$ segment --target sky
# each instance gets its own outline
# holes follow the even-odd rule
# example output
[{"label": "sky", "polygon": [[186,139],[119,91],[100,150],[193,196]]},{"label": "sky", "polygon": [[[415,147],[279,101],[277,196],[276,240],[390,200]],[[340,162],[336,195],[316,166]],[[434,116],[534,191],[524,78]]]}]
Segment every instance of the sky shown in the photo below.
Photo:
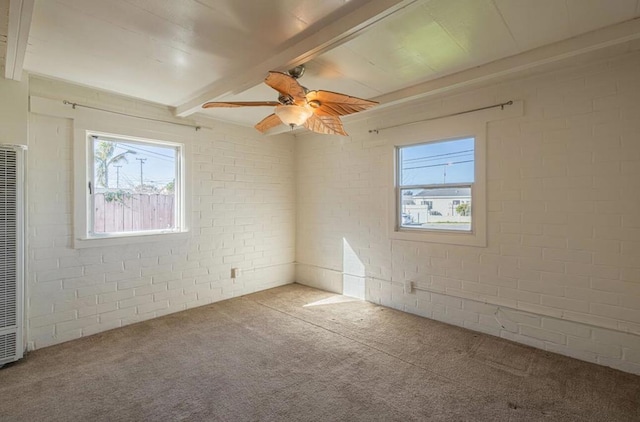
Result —
[{"label": "sky", "polygon": [[[144,185],[163,187],[175,179],[176,148],[168,146],[156,146],[148,144],[143,144],[131,142],[119,141],[114,151],[114,155],[127,151],[135,152],[127,155],[127,162],[123,161],[117,164],[112,164],[109,168],[109,188],[116,188],[118,181],[118,171],[119,171],[119,188],[126,189],[140,185],[140,175],[141,163],[139,159],[145,159],[142,165]],[[118,170],[116,166],[122,166]]]},{"label": "sky", "polygon": [[474,139],[469,137],[464,139],[425,143],[401,148],[400,153],[401,185],[421,185],[451,183],[469,183],[474,181]]}]

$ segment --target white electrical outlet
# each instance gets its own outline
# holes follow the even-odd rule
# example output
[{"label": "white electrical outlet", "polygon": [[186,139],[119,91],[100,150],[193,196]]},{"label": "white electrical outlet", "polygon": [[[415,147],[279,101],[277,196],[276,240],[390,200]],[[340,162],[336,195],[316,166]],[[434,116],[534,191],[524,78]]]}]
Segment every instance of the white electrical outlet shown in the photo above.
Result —
[{"label": "white electrical outlet", "polygon": [[410,294],[414,293],[414,282],[412,281],[405,281],[404,284],[404,293],[406,294]]},{"label": "white electrical outlet", "polygon": [[231,277],[232,279],[239,278],[241,275],[241,269],[239,268],[232,268],[231,271]]}]

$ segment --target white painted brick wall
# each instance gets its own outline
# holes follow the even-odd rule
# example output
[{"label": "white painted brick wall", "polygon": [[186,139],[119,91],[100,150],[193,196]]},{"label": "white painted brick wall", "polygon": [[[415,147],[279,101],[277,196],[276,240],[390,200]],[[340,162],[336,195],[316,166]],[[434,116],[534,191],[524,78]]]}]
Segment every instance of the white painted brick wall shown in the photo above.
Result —
[{"label": "white painted brick wall", "polygon": [[[28,79],[25,74],[21,81],[10,80],[2,78],[0,80],[0,143],[15,144],[26,144],[27,140],[28,126]],[[1,51],[6,48],[0,48]],[[3,66],[1,70],[5,70]]]},{"label": "white painted brick wall", "polygon": [[[191,143],[191,156],[186,159],[192,171],[191,228],[189,239],[75,250],[71,247],[73,196],[73,145],[71,120],[31,113],[29,122],[28,183],[28,255],[27,316],[28,340],[38,348],[166,314],[273,287],[294,281],[295,226],[294,149],[292,136],[264,137],[250,128],[241,128],[210,121],[204,122],[203,126],[214,126],[213,130],[203,129],[186,142]],[[32,77],[30,81],[30,95],[78,102],[165,119],[172,117],[164,108],[68,84]],[[244,269],[242,279],[230,280],[230,270],[233,265]]]},{"label": "white painted brick wall", "polygon": [[[368,301],[528,344],[533,346],[640,374],[640,178],[640,52],[632,48],[616,57],[597,58],[557,70],[421,102],[418,106],[391,109],[345,125],[351,137],[301,135],[296,142],[297,214],[296,278],[299,282],[341,293],[344,267],[343,242],[347,242],[365,267]],[[385,132],[369,134],[368,130],[510,100],[524,100],[524,116],[488,123],[487,173],[488,245],[483,248],[391,240],[388,233],[389,193],[393,189],[392,166],[389,159],[394,140]],[[406,293],[403,283],[415,280],[421,287],[442,292],[447,295],[426,292]]]}]

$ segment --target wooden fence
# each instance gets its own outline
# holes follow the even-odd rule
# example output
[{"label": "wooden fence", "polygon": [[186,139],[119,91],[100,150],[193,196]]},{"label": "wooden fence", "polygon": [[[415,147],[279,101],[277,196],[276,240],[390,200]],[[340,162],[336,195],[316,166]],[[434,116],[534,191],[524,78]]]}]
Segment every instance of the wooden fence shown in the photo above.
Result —
[{"label": "wooden fence", "polygon": [[95,210],[94,217],[94,233],[128,232],[132,231],[170,229],[175,226],[174,195],[156,194],[137,194],[123,195],[118,198],[111,197],[102,193],[96,193],[94,199]]}]

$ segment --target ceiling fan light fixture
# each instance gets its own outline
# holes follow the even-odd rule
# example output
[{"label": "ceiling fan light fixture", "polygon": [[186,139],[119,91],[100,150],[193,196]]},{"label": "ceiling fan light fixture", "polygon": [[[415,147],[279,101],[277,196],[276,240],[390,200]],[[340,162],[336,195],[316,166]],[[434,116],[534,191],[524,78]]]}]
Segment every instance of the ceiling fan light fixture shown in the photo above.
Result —
[{"label": "ceiling fan light fixture", "polygon": [[292,127],[303,125],[306,121],[313,113],[312,108],[295,105],[281,105],[275,107],[275,113],[280,119],[283,123]]}]

